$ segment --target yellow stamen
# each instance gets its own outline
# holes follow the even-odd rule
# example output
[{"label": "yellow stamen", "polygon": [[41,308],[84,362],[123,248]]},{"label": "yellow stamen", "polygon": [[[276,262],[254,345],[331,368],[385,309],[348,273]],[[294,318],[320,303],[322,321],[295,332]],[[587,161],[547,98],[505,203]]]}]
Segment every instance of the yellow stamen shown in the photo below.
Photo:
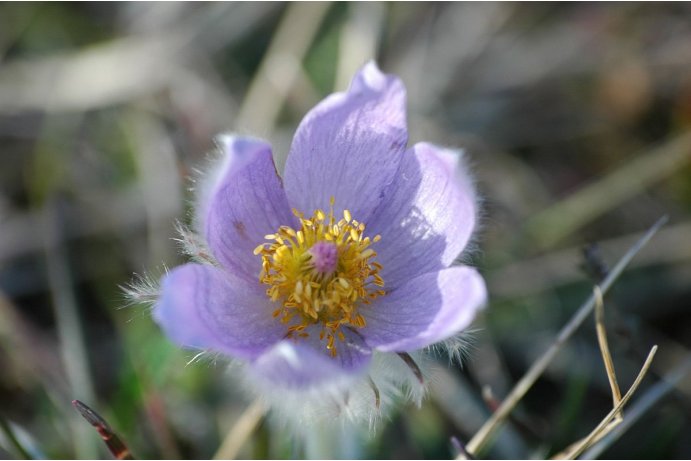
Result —
[{"label": "yellow stamen", "polygon": [[366,327],[366,320],[358,311],[359,306],[385,294],[384,281],[379,274],[383,266],[374,260],[378,254],[369,246],[380,240],[380,236],[364,237],[365,224],[352,219],[351,211],[343,210],[343,219],[335,217],[333,207],[335,202],[332,196],[328,215],[318,208],[309,218],[295,208],[292,213],[298,218],[300,227],[296,229],[286,226],[280,226],[275,234],[265,235],[267,242],[256,247],[255,253],[262,258],[262,269],[259,281],[267,286],[267,296],[280,306],[272,314],[287,326],[287,338],[303,338],[309,335],[307,327],[320,326],[319,339],[326,342],[325,346],[332,357],[337,355],[336,339],[341,342],[346,342],[345,328],[355,329]]}]

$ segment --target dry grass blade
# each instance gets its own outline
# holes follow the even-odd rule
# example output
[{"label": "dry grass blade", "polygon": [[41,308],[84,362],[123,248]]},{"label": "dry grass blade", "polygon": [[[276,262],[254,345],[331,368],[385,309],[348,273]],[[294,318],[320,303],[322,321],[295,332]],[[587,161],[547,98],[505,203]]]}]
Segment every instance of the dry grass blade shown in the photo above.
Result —
[{"label": "dry grass blade", "polygon": [[[493,273],[488,274],[488,284],[494,299],[508,299],[514,297],[525,297],[539,293],[543,293],[558,286],[570,283],[582,277],[582,271],[573,264],[574,256],[581,246],[573,246],[535,257],[507,264]],[[655,248],[644,248],[629,267],[643,267],[653,265],[684,265],[691,261],[691,245],[688,245],[688,237],[691,233],[691,222],[683,222],[667,226],[657,234]],[[638,240],[639,234],[625,235],[597,242],[604,255],[622,254]]]},{"label": "dry grass blade", "polygon": [[534,217],[527,225],[527,231],[540,248],[548,248],[582,226],[640,192],[649,186],[677,172],[683,166],[691,162],[691,133],[686,133],[650,151],[633,159],[628,163],[596,183],[586,186],[569,197]]},{"label": "dry grass blade", "polygon": [[377,47],[379,43],[385,11],[385,6],[377,2],[353,2],[349,7],[349,20],[342,26],[339,42],[339,48],[335,87],[337,91],[347,87],[353,74],[362,64],[377,55]]},{"label": "dry grass blade", "polygon": [[250,130],[268,136],[272,129],[290,89],[302,71],[301,62],[308,50],[330,6],[328,2],[290,3],[284,16],[261,63],[260,67],[252,81],[237,118],[236,125],[240,130]]},{"label": "dry grass blade", "polygon": [[[612,358],[609,350],[604,322],[604,305],[602,292],[598,286],[594,286],[594,295],[596,300],[595,309],[595,318],[598,341],[610,385],[612,391],[613,405],[617,406],[622,399],[620,389],[617,380]],[[622,415],[618,414],[616,418],[620,419]]]},{"label": "dry grass blade", "polygon": [[[568,323],[564,326],[555,340],[549,348],[531,367],[528,371],[515,386],[499,407],[473,437],[467,445],[467,451],[473,455],[477,456],[478,452],[483,449],[490,439],[503,423],[516,405],[523,397],[561,349],[563,345],[572,335],[594,308],[596,301],[592,294],[589,299],[582,305]],[[667,221],[666,216],[657,221],[643,237],[630,248],[611,271],[601,286],[602,294],[606,293],[632,259]]]},{"label": "dry grass blade", "polygon": [[613,421],[616,416],[620,414],[623,407],[633,395],[639,386],[646,374],[651,364],[658,347],[654,346],[651,350],[643,366],[631,387],[619,402],[587,437],[576,447],[565,456],[565,459],[574,459],[599,439],[615,428],[621,420],[617,421]]},{"label": "dry grass blade", "polygon": [[622,423],[601,439],[599,443],[595,444],[586,451],[583,456],[584,459],[596,459],[637,421],[650,409],[677,386],[691,371],[691,357],[689,357],[671,372],[666,374],[663,379],[650,388],[644,395],[640,396],[634,404],[628,409],[627,414]]},{"label": "dry grass blade", "polygon": [[23,110],[40,110],[50,112],[89,110],[132,99],[164,87],[169,84],[172,77],[178,74],[181,67],[181,55],[176,54],[184,42],[183,38],[174,34],[146,39],[136,38],[119,39],[78,52],[41,58],[12,61],[4,65],[0,71],[0,113],[10,113]]},{"label": "dry grass blade", "polygon": [[[611,388],[613,401],[613,407],[617,408],[622,399],[620,389],[617,380],[613,362],[608,345],[604,320],[604,303],[602,293],[598,285],[596,285],[593,290],[596,302],[595,307],[595,323],[599,346],[602,356],[609,383]],[[622,422],[623,418],[621,412],[618,412],[607,426],[592,438],[589,445],[594,444],[607,434]],[[563,451],[553,457],[552,459],[561,459],[568,458],[571,452],[581,445],[589,436],[585,438],[573,443]]]},{"label": "dry grass blade", "polygon": [[[72,393],[88,401],[95,400],[94,385],[91,374],[89,357],[83,323],[79,308],[73,276],[66,248],[62,243],[64,239],[64,213],[60,202],[56,200],[45,208],[44,223],[44,233],[45,255],[48,279],[56,321],[61,356]],[[73,427],[73,439],[77,457],[82,458],[92,458],[98,456],[97,446],[94,440],[86,436],[86,429],[74,415],[71,419]]]},{"label": "dry grass blade", "polygon": [[227,434],[221,445],[213,457],[214,460],[227,459],[234,459],[247,439],[255,429],[264,415],[266,411],[265,405],[258,399],[251,404],[240,417],[236,423]]}]

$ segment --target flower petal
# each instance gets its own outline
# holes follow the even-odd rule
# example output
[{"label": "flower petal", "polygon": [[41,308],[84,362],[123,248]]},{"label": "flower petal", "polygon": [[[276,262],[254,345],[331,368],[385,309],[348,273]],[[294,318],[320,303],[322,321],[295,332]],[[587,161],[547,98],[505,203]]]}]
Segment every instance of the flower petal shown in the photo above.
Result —
[{"label": "flower petal", "polygon": [[290,210],[280,179],[276,171],[270,146],[259,140],[224,135],[218,138],[219,143],[225,154],[225,162],[218,178],[213,184],[207,200],[203,200],[200,219],[202,227],[211,251],[216,259],[226,268],[249,281],[258,283],[258,278],[261,267],[261,258],[253,253],[254,249],[265,240],[264,235],[275,233],[280,225],[295,226],[296,220]]},{"label": "flower petal", "polygon": [[360,376],[365,370],[371,359],[372,352],[370,348],[365,345],[361,337],[345,330],[346,338],[346,343],[337,342],[338,352],[336,357],[331,357],[325,347],[324,342],[318,339],[319,329],[315,329],[310,334],[309,338],[282,341],[265,354],[257,358],[249,367],[249,371],[265,383],[286,388],[304,389],[331,384],[339,384],[343,381]]},{"label": "flower petal", "polygon": [[425,274],[414,279],[371,305],[363,306],[359,311],[366,318],[367,326],[361,330],[368,345],[382,351],[408,351],[421,348],[443,340],[454,335],[469,325],[480,308],[484,306],[487,296],[486,289],[483,279],[474,269],[464,266],[455,266],[438,272]]},{"label": "flower petal", "polygon": [[466,245],[472,233],[476,219],[476,200],[471,178],[466,170],[459,153],[424,143],[418,143],[404,155],[400,170],[395,180],[385,192],[385,196],[373,219],[367,225],[367,235],[381,235],[381,241],[373,248],[378,252],[377,261],[384,265],[380,273],[388,289],[393,289],[410,279],[421,274],[442,269],[449,266]]},{"label": "flower petal", "polygon": [[381,199],[382,190],[393,180],[407,141],[405,109],[405,89],[399,78],[381,73],[374,63],[370,62],[356,75],[347,92],[334,94],[328,97],[308,113],[301,123],[295,135],[285,169],[285,185],[290,204],[306,214],[310,214],[316,209],[328,209],[330,197],[335,197],[335,212],[339,216],[343,209],[348,209],[355,219],[365,222]]},{"label": "flower petal", "polygon": [[196,264],[186,264],[173,270],[162,279],[161,295],[153,313],[154,318],[172,340],[182,346],[199,349],[209,349],[227,354],[238,358],[250,359],[259,355],[271,346],[281,340],[285,333],[285,326],[271,316],[273,307],[263,291],[251,287],[245,282],[216,267]]}]

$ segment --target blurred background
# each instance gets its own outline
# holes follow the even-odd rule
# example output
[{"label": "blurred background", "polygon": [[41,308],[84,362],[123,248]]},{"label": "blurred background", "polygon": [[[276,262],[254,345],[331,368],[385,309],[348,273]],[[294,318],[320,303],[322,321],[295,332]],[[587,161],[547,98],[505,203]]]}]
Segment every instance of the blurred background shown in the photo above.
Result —
[{"label": "blurred background", "polygon": [[[327,93],[345,89],[355,70],[372,57],[385,72],[398,74],[407,86],[410,139],[465,148],[485,207],[475,250],[466,256],[488,279],[490,306],[476,322],[464,366],[452,365],[442,356],[423,407],[401,406],[367,443],[350,447],[349,456],[375,458],[448,458],[456,455],[449,438],[467,441],[488,417],[495,400],[501,400],[590,294],[594,276],[583,270],[583,245],[598,242],[594,265],[611,267],[656,219],[669,214],[669,222],[636,258],[605,300],[609,340],[622,391],[628,390],[652,344],[659,344],[658,357],[625,413],[636,417],[616,441],[608,442],[597,455],[607,458],[691,458],[691,86],[691,4],[667,3],[96,3],[0,3],[0,416],[33,457],[110,458],[95,431],[70,406],[71,399],[81,399],[105,417],[138,458],[209,458],[250,404],[221,364],[188,363],[194,355],[169,344],[142,306],[127,307],[122,288],[143,273],[157,279],[164,269],[186,261],[176,250],[174,221],[189,222],[190,178],[213,148],[213,135],[227,130],[271,140],[280,171],[299,119]],[[589,433],[610,410],[613,403],[590,317],[518,406],[500,437],[482,456],[503,458],[548,457]],[[237,452],[243,458],[305,457],[286,432],[262,418]],[[3,433],[0,437],[0,457],[20,457]]]}]

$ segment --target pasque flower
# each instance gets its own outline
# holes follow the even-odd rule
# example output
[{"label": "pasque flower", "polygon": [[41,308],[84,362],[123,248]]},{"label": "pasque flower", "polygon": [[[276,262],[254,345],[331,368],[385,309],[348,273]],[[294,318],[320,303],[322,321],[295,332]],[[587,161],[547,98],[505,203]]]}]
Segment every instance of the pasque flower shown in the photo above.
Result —
[{"label": "pasque flower", "polygon": [[196,230],[209,252],[193,249],[205,257],[173,269],[163,278],[153,316],[169,337],[181,346],[223,354],[240,363],[247,386],[269,399],[275,395],[288,413],[305,412],[311,402],[337,402],[338,411],[354,416],[374,413],[395,389],[422,380],[414,352],[451,338],[468,326],[487,298],[483,279],[473,268],[452,264],[465,248],[474,229],[477,214],[475,192],[460,153],[423,142],[407,147],[404,85],[397,77],[382,74],[373,62],[358,71],[347,92],[330,95],[307,114],[296,131],[282,178],[277,174],[270,145],[254,138],[226,135],[217,138],[222,159],[209,176],[196,204]]}]

